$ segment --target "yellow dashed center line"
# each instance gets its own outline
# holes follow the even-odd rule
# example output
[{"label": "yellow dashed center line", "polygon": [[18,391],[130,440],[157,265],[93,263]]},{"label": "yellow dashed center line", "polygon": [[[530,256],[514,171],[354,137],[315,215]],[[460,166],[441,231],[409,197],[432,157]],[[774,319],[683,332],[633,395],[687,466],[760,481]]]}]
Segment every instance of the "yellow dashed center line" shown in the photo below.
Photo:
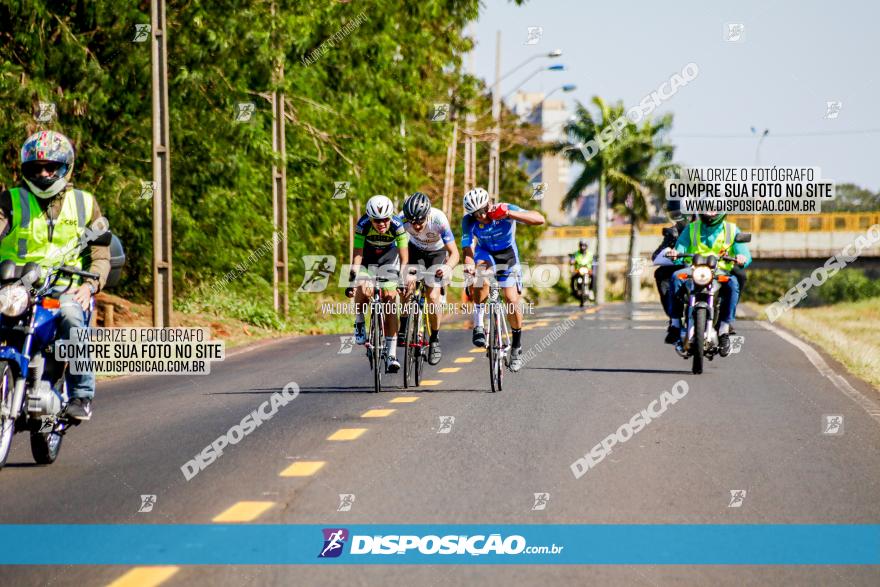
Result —
[{"label": "yellow dashed center line", "polygon": [[240,501],[212,519],[213,522],[223,523],[236,522],[250,522],[275,505],[275,502],[263,501]]},{"label": "yellow dashed center line", "polygon": [[454,373],[459,371],[462,369],[459,367],[446,367],[438,370],[438,372],[443,373]]},{"label": "yellow dashed center line", "polygon": [[474,361],[476,359],[473,357],[459,357],[461,358],[455,358],[454,363],[458,364],[463,363],[470,363]]},{"label": "yellow dashed center line", "polygon": [[421,386],[434,386],[438,385],[443,381],[441,380],[424,380],[422,381],[421,382]]},{"label": "yellow dashed center line", "polygon": [[390,403],[414,403],[420,399],[417,397],[400,396],[402,397],[397,397],[390,400]]},{"label": "yellow dashed center line", "polygon": [[393,409],[371,409],[360,416],[363,418],[377,418],[386,417],[392,414],[397,410]]},{"label": "yellow dashed center line", "polygon": [[304,477],[313,475],[322,468],[323,468],[326,463],[325,461],[300,461],[292,464],[280,473],[280,476],[285,477]]},{"label": "yellow dashed center line", "polygon": [[338,430],[327,438],[328,441],[344,441],[355,440],[364,434],[368,430],[365,428],[344,428]]},{"label": "yellow dashed center line", "polygon": [[173,566],[150,566],[148,567],[135,567],[130,570],[112,582],[108,587],[153,587],[158,585],[167,580],[179,571],[181,567]]},{"label": "yellow dashed center line", "polygon": [[485,353],[486,351],[486,349],[484,348],[476,347],[469,350],[469,353]]}]

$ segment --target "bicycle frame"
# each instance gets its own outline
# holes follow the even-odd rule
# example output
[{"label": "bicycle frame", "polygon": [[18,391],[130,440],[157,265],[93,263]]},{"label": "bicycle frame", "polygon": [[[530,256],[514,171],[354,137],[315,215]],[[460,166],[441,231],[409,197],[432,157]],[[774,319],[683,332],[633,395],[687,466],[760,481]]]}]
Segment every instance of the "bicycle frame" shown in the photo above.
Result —
[{"label": "bicycle frame", "polygon": [[509,367],[511,342],[510,330],[507,321],[507,314],[501,300],[501,289],[495,281],[491,286],[488,300],[489,330],[489,337],[487,341],[487,354],[490,365],[490,384],[493,392],[502,390],[503,382],[503,372],[505,367]]},{"label": "bicycle frame", "polygon": [[378,393],[381,389],[381,382],[386,353],[385,344],[384,319],[385,316],[380,286],[381,281],[376,277],[372,277],[372,292],[370,304],[370,320],[367,340],[365,344],[367,357],[374,375],[374,392]]}]

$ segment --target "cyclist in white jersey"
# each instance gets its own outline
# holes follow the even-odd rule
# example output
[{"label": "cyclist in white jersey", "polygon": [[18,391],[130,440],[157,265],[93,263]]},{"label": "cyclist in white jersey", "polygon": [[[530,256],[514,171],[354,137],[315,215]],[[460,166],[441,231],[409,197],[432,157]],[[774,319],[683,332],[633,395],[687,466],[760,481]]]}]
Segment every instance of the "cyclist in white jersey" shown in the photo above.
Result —
[{"label": "cyclist in white jersey", "polygon": [[[459,260],[459,254],[449,221],[442,211],[432,207],[428,196],[420,192],[416,192],[406,198],[403,207],[404,228],[409,236],[409,273],[419,272],[419,279],[424,279],[427,293],[427,313],[431,330],[429,346],[428,361],[429,365],[436,365],[441,360],[441,350],[439,342],[440,316],[439,308],[442,285],[447,282]],[[408,317],[402,316],[398,337],[405,336]],[[404,296],[404,303],[409,299],[415,289],[415,282],[411,282]]]}]

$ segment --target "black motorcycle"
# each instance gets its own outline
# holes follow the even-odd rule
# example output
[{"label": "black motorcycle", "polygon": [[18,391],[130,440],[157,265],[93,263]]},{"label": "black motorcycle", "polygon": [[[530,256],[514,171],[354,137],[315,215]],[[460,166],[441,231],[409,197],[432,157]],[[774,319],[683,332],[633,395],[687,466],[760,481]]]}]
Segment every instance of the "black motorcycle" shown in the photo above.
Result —
[{"label": "black motorcycle", "polygon": [[[687,334],[675,347],[677,353],[684,359],[692,358],[692,373],[699,374],[703,373],[704,358],[711,361],[719,352],[719,337],[718,330],[720,299],[719,292],[722,284],[730,280],[730,275],[717,267],[718,260],[735,262],[735,258],[724,255],[678,254],[679,258],[690,259],[690,274],[684,272],[677,274],[686,281],[685,286],[679,290],[678,295],[685,297],[684,314],[681,318]],[[738,233],[733,242],[746,243],[751,241],[751,233]]]}]

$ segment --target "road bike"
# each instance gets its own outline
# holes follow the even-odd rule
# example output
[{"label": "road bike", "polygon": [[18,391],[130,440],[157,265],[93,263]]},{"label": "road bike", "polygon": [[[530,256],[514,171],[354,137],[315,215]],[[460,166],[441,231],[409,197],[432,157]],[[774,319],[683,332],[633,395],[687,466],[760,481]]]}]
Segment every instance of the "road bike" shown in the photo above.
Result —
[{"label": "road bike", "polygon": [[373,393],[379,393],[382,388],[382,376],[384,372],[387,353],[385,342],[384,323],[385,313],[384,302],[382,301],[380,285],[390,280],[373,277],[372,294],[370,304],[370,318],[367,339],[365,343],[366,353],[374,378]]},{"label": "road bike", "polygon": [[501,298],[501,291],[499,286],[493,279],[488,300],[489,336],[487,340],[487,356],[489,360],[491,392],[502,391],[504,369],[510,365],[511,334],[507,319],[507,313]]},{"label": "road bike", "polygon": [[416,286],[413,294],[406,307],[408,311],[408,317],[404,346],[405,352],[403,370],[404,388],[420,386],[424,364],[427,360],[431,333],[429,321],[425,311],[425,285],[424,280],[420,280]]}]

